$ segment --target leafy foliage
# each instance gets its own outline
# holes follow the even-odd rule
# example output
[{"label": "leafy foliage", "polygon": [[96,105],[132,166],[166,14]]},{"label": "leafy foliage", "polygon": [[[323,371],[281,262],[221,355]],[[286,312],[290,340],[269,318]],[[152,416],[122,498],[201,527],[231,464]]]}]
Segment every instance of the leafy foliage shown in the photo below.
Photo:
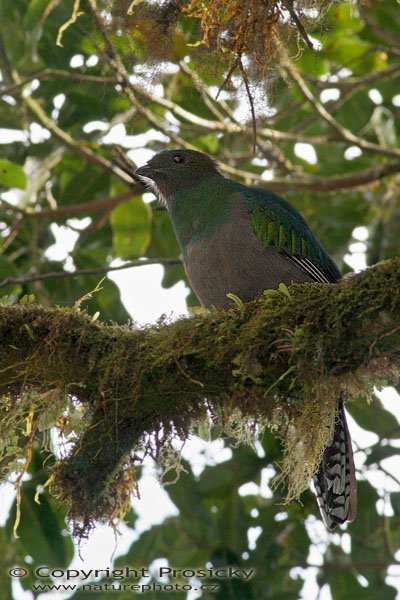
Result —
[{"label": "leafy foliage", "polygon": [[[230,176],[281,192],[299,209],[333,257],[349,271],[342,257],[358,253],[361,243],[368,265],[398,255],[400,234],[399,203],[399,39],[400,13],[392,0],[359,3],[333,3],[319,26],[308,13],[307,32],[321,46],[317,53],[305,48],[292,64],[282,50],[262,76],[243,47],[242,63],[257,119],[256,156],[252,153],[253,129],[248,93],[239,63],[228,78],[231,53],[195,45],[203,38],[198,19],[179,10],[186,2],[171,1],[159,4],[103,1],[89,1],[81,2],[83,14],[63,32],[62,47],[55,46],[59,28],[71,18],[72,3],[46,0],[0,0],[0,275],[8,303],[32,294],[43,304],[71,306],[97,286],[99,277],[41,278],[42,274],[108,266],[116,259],[178,257],[179,250],[166,214],[141,199],[138,185],[129,187],[112,162],[115,132],[120,133],[120,143],[134,162],[144,162],[142,148],[156,152],[166,146],[193,146],[214,156]],[[397,419],[375,399],[369,407],[357,400],[348,409],[361,427],[377,435],[377,441],[364,451],[358,450],[361,466],[358,518],[345,532],[329,536],[321,529],[312,493],[304,493],[301,504],[281,507],[280,489],[258,487],[262,478],[268,480],[281,456],[280,443],[267,431],[258,454],[242,446],[234,451],[231,459],[195,475],[188,464],[178,483],[166,489],[180,512],[140,535],[126,555],[118,558],[118,565],[147,564],[163,556],[174,566],[252,565],[257,571],[249,583],[224,581],[217,594],[202,593],[204,598],[298,598],[305,577],[319,589],[327,585],[334,600],[346,599],[361,593],[364,598],[394,598],[396,593],[387,577],[389,567],[398,563],[400,482],[388,466],[397,454],[400,435]],[[35,445],[28,480],[22,484],[22,514],[18,541],[11,536],[15,504],[0,534],[0,554],[7,566],[29,564],[29,571],[41,563],[66,568],[72,559],[71,539],[61,533],[65,526],[63,508],[44,490],[39,507],[34,500],[36,486],[46,482],[42,459],[54,460],[52,451],[40,456]],[[103,320],[125,323],[129,318],[116,286],[108,277],[87,305],[92,315],[99,311]],[[51,250],[57,236],[75,235],[74,247],[64,258],[55,258]],[[182,266],[165,266],[163,285],[168,287],[185,278]],[[1,573],[3,597],[12,598],[10,578]],[[365,243],[353,236],[353,229],[363,225],[369,235]],[[386,480],[375,488],[370,482],[375,472],[385,473]],[[290,21],[285,5],[299,11],[300,2],[282,2],[279,7]],[[299,42],[291,36],[287,48],[289,56],[295,56]],[[33,274],[38,279],[30,284],[20,279]],[[28,577],[21,582],[28,590],[34,581]],[[253,481],[250,494],[241,486]],[[102,591],[102,600],[114,594]],[[74,599],[88,595],[80,590]],[[193,293],[188,302],[197,303]]]}]

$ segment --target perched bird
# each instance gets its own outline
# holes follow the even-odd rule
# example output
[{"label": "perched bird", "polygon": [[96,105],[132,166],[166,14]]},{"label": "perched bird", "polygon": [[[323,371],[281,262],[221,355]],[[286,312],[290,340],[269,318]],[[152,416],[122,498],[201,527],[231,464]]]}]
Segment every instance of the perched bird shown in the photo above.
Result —
[{"label": "perched bird", "polygon": [[[232,304],[226,294],[233,293],[246,303],[267,289],[278,287],[280,283],[305,282],[329,283],[338,281],[341,276],[339,269],[313,234],[303,217],[286,201],[268,190],[244,185],[223,176],[212,158],[200,152],[182,149],[161,151],[134,173],[168,210],[176,236],[182,250],[185,269],[192,287],[205,307],[227,308]],[[333,435],[314,480],[318,503],[323,520],[329,529],[354,519],[356,511],[356,485],[351,441],[345,417],[344,404],[345,397],[341,397]]]}]

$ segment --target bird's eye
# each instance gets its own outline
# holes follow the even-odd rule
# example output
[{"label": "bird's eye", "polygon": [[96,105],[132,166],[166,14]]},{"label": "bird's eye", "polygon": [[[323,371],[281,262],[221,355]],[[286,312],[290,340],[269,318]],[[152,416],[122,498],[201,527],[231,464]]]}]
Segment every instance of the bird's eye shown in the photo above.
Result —
[{"label": "bird's eye", "polygon": [[173,157],[174,162],[181,164],[184,163],[185,159],[184,158],[181,154],[175,154]]}]

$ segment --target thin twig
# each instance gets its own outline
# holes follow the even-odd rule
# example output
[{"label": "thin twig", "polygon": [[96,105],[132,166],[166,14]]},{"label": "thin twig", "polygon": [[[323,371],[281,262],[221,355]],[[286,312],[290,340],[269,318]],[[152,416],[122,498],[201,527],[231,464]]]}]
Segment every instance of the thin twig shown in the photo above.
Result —
[{"label": "thin twig", "polygon": [[2,73],[2,77],[3,81],[12,81],[12,64],[7,52],[6,45],[3,36],[0,32],[0,62]]},{"label": "thin twig", "polygon": [[391,45],[398,48],[400,44],[400,36],[391,30],[387,27],[383,27],[376,22],[371,15],[368,9],[370,8],[371,2],[367,1],[364,5],[361,2],[359,8],[360,15],[367,25],[370,31],[372,31],[375,35]]},{"label": "thin twig", "polygon": [[285,0],[283,4],[288,11],[293,22],[295,23],[296,27],[300,34],[303,40],[311,51],[314,53],[315,49],[303,25],[293,7],[293,0]]},{"label": "thin twig", "polygon": [[17,218],[11,226],[8,234],[3,241],[2,246],[0,250],[0,254],[4,254],[4,253],[13,242],[25,220],[23,219],[25,218]]},{"label": "thin twig", "polygon": [[205,104],[212,113],[216,116],[219,121],[223,122],[225,118],[224,114],[220,112],[219,108],[215,104],[214,98],[196,72],[192,71],[184,61],[180,61],[180,68],[183,73],[190,77],[194,85],[200,94]]},{"label": "thin twig", "polygon": [[27,76],[18,83],[16,83],[0,88],[0,97],[6,95],[12,95],[18,92],[34,80],[41,80],[51,78],[53,77],[68,80],[75,81],[80,83],[85,82],[89,83],[117,85],[118,83],[116,78],[97,76],[65,71],[58,69],[48,68]]},{"label": "thin twig", "polygon": [[365,151],[393,157],[400,158],[400,151],[393,148],[386,148],[378,144],[368,142],[354,134],[338,122],[325,108],[314,95],[308,87],[306,83],[298,71],[287,61],[284,65],[285,70],[297,85],[305,97],[311,104],[325,121],[340,135],[342,139],[356,146]]},{"label": "thin twig", "polygon": [[140,259],[131,261],[128,263],[115,267],[110,267],[112,266],[87,269],[79,269],[72,272],[63,271],[61,272],[53,272],[17,277],[9,277],[0,282],[0,288],[2,288],[13,285],[22,285],[34,282],[41,281],[68,278],[74,278],[80,276],[88,276],[105,274],[114,271],[156,264],[167,265],[172,265],[183,264],[180,258],[157,258],[155,259]]},{"label": "thin twig", "polygon": [[374,83],[380,82],[397,74],[400,72],[400,64],[396,64],[386,69],[358,77],[350,77],[342,79],[338,79],[337,81],[323,81],[315,77],[307,76],[307,80],[314,85],[317,89],[321,90],[333,88],[343,89],[347,90],[348,89],[359,88],[365,86],[369,86]]},{"label": "thin twig", "polygon": [[239,59],[239,55],[238,54],[235,58],[235,59],[229,68],[224,80],[218,90],[216,95],[215,100],[217,100],[221,92],[230,80],[233,73],[236,68]]},{"label": "thin twig", "polygon": [[255,111],[253,98],[251,94],[248,78],[242,62],[241,55],[238,55],[238,66],[242,76],[246,91],[250,106],[251,115],[252,121],[253,147],[253,153],[256,154],[257,134],[257,128]]},{"label": "thin twig", "polygon": [[400,173],[400,162],[394,162],[380,165],[353,173],[347,176],[324,177],[312,176],[306,176],[299,178],[276,178],[267,182],[261,181],[259,175],[237,169],[228,165],[220,164],[221,170],[242,179],[257,182],[257,184],[273,191],[290,191],[298,190],[321,191],[327,192],[341,190],[347,190],[350,188],[360,188],[369,185],[374,184],[385,177]]},{"label": "thin twig", "polygon": [[[116,73],[118,81],[121,86],[123,91],[127,96],[133,107],[152,124],[154,128],[162,132],[181,147],[190,150],[197,150],[197,148],[169,129],[168,123],[140,103],[137,97],[138,90],[131,84],[129,75],[115,47],[112,43],[109,37],[103,22],[98,13],[97,5],[95,0],[88,0],[90,5],[93,17],[105,42],[107,51],[102,53],[104,60],[109,63]],[[141,89],[140,93],[143,93]]]},{"label": "thin twig", "polygon": [[105,198],[75,205],[68,205],[59,207],[56,209],[45,209],[38,211],[31,211],[23,210],[17,207],[7,203],[7,207],[5,210],[20,214],[26,219],[43,219],[47,218],[54,221],[62,218],[88,214],[102,210],[112,209],[133,196],[141,194],[145,191],[140,183],[126,191],[113,197]]},{"label": "thin twig", "polygon": [[89,162],[95,164],[117,176],[126,183],[131,184],[135,181],[130,177],[122,171],[110,161],[94,152],[89,148],[80,144],[75,140],[66,132],[59,127],[44,111],[38,102],[30,96],[24,96],[23,101],[28,107],[32,113],[34,113],[44,127],[45,127],[66,144],[70,148]]}]

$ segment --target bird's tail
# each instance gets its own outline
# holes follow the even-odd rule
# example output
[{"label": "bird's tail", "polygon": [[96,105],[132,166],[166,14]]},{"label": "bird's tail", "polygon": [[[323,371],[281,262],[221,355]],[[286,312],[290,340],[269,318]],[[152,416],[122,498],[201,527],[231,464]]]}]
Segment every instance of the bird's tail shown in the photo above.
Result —
[{"label": "bird's tail", "polygon": [[352,446],[351,439],[346,420],[344,405],[345,397],[341,396],[338,407],[338,412],[335,422],[332,440],[326,449],[318,471],[314,478],[314,483],[319,508],[323,520],[328,529],[332,530],[338,525],[354,520],[356,513],[357,496],[356,491],[356,482]]}]

